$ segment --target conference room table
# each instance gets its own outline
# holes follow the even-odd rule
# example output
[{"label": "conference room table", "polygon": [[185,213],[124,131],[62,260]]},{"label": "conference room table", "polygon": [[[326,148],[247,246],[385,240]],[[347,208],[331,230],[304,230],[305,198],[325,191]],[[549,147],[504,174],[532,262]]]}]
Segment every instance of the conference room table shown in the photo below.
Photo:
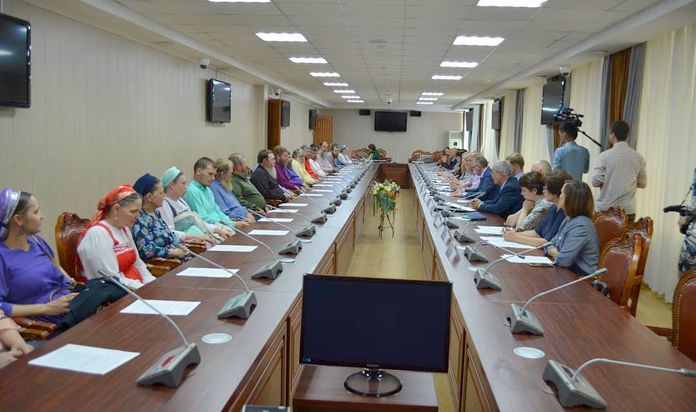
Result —
[{"label": "conference room table", "polygon": [[[433,175],[434,166],[410,164],[416,222],[426,273],[429,278],[453,282],[449,367],[448,375],[451,389],[458,411],[554,411],[563,409],[550,387],[544,382],[542,375],[548,360],[555,360],[574,369],[586,361],[597,357],[675,368],[695,368],[696,364],[611,301],[592,288],[588,282],[581,282],[535,300],[526,308],[538,317],[544,327],[544,335],[512,334],[506,317],[511,303],[523,303],[538,293],[577,279],[575,274],[561,267],[538,267],[502,261],[491,267],[491,272],[497,276],[502,290],[477,289],[472,268],[485,267],[487,263],[470,263],[457,248],[465,246],[452,239],[453,230],[447,228],[440,213],[434,210],[435,203],[425,182]],[[608,403],[607,410],[638,411],[696,411],[696,380],[674,374],[607,364],[596,364],[584,369],[582,374]],[[487,220],[469,223],[464,230],[476,243],[469,243],[492,262],[506,252],[480,241],[476,226],[502,226],[504,222],[499,216],[484,214]],[[531,359],[517,356],[514,351],[517,347],[532,347],[544,352],[543,358]],[[443,193],[445,203],[462,200]],[[541,251],[532,251],[529,255],[542,255]]]},{"label": "conference room table", "polygon": [[[216,315],[226,301],[245,290],[239,279],[178,276],[186,268],[214,267],[199,258],[192,259],[136,291],[145,299],[201,302],[188,316],[172,316],[188,340],[197,344],[202,361],[190,370],[179,387],[139,386],[135,380],[165,353],[183,344],[174,330],[161,316],[119,313],[135,300],[126,296],[71,329],[48,341],[29,355],[0,370],[0,411],[84,410],[115,411],[239,411],[244,404],[288,405],[303,369],[299,362],[299,342],[302,278],[305,273],[345,274],[371,203],[370,185],[379,169],[379,164],[369,162],[344,168],[336,178],[329,177],[321,182],[325,185],[309,191],[318,197],[299,196],[289,204],[307,203],[297,211],[310,218],[317,216],[348,182],[364,173],[358,184],[325,223],[316,225],[316,234],[303,247],[292,263],[283,263],[283,271],[275,280],[250,278],[253,272],[274,259],[268,249],[238,233],[223,243],[229,245],[254,245],[259,247],[248,253],[205,252],[205,257],[227,268],[236,269],[256,295],[258,304],[248,319],[218,319]],[[29,361],[67,345],[75,344],[140,353],[136,357],[105,375],[95,375],[28,365]],[[269,218],[293,218],[292,222],[281,223],[296,232],[310,223],[296,213],[268,213]],[[292,232],[284,236],[256,236],[275,251],[288,242],[296,239]],[[202,337],[212,333],[223,333],[232,336],[229,342],[218,344],[203,343]],[[273,222],[257,222],[242,230],[288,230]]]}]

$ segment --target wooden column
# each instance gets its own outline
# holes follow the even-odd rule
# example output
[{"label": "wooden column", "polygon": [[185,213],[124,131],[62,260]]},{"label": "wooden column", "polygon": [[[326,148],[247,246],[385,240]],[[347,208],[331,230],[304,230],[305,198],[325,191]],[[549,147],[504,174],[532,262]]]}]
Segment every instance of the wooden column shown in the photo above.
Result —
[{"label": "wooden column", "polygon": [[321,141],[326,141],[332,144],[333,132],[333,116],[324,116],[317,114],[315,120],[315,125],[313,131],[313,143],[319,145]]},{"label": "wooden column", "polygon": [[267,130],[267,148],[271,149],[280,144],[281,138],[281,117],[282,107],[280,99],[269,99],[268,101]]}]

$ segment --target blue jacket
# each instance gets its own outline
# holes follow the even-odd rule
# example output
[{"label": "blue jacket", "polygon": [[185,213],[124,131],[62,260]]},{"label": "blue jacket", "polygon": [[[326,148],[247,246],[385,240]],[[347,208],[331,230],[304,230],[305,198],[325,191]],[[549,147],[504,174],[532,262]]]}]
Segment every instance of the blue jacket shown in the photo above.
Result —
[{"label": "blue jacket", "polygon": [[467,197],[474,197],[480,195],[478,194],[484,193],[478,198],[483,201],[496,198],[499,189],[495,184],[492,177],[492,173],[491,169],[487,167],[482,174],[479,186],[474,192],[467,191]]},{"label": "blue jacket", "polygon": [[597,270],[599,255],[599,240],[592,219],[586,216],[577,216],[573,218],[566,218],[561,225],[557,234],[551,241],[555,247],[560,251],[555,260],[556,266],[566,267],[579,276],[587,275]]},{"label": "blue jacket", "polygon": [[524,199],[521,193],[518,180],[513,177],[507,179],[500,189],[496,197],[491,200],[487,200],[479,205],[479,211],[495,214],[499,215],[505,219],[509,215],[517,212],[522,206]]}]

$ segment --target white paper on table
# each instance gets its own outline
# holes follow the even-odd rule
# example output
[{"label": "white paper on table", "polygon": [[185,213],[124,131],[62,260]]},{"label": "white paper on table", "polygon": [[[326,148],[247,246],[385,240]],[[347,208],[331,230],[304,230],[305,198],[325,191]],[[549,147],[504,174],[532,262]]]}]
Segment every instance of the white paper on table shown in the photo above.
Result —
[{"label": "white paper on table", "polygon": [[545,256],[528,256],[530,255],[518,256],[505,254],[501,256],[506,260],[511,263],[534,264],[541,264],[553,266],[553,262],[549,258]]},{"label": "white paper on table", "polygon": [[458,200],[455,202],[465,204],[470,204],[471,202],[470,200],[466,199],[461,199],[463,200]]},{"label": "white paper on table", "polygon": [[28,362],[30,365],[67,370],[84,373],[102,375],[106,374],[124,364],[139,355],[141,353],[135,352],[131,352],[73,344],[67,344],[62,347]]},{"label": "white paper on table", "polygon": [[459,204],[451,202],[447,202],[446,205],[452,208],[453,208],[469,212],[472,212],[476,210],[470,207],[464,206],[463,206]]},{"label": "white paper on table", "polygon": [[259,219],[259,222],[267,222],[286,223],[290,223],[294,220],[291,218],[263,218]]},{"label": "white paper on table", "polygon": [[286,235],[290,232],[286,230],[264,230],[256,229],[246,234],[253,236],[255,235],[258,236],[284,236]]},{"label": "white paper on table", "polygon": [[[174,316],[188,316],[200,303],[200,301],[184,301],[160,300],[146,299],[148,303],[156,308],[161,312],[167,315]],[[158,314],[155,311],[137,299],[135,302],[123,309],[120,313],[133,314]]]},{"label": "white paper on table", "polygon": [[280,204],[279,207],[285,207],[289,208],[300,207],[304,207],[308,205],[308,203],[282,203],[284,204]]},{"label": "white paper on table", "polygon": [[483,235],[480,239],[494,246],[497,246],[502,248],[513,249],[532,249],[535,247],[528,245],[510,241],[506,241],[501,237],[483,237]]},{"label": "white paper on table", "polygon": [[313,187],[332,187],[335,185],[331,184],[314,184]]},{"label": "white paper on table", "polygon": [[478,228],[474,229],[477,233],[481,234],[496,235],[502,235],[505,228],[501,226],[478,226],[476,227]]},{"label": "white paper on table", "polygon": [[246,253],[254,251],[258,247],[253,245],[217,245],[207,250],[209,251],[220,252],[233,252]]},{"label": "white paper on table", "polygon": [[291,209],[287,208],[282,210],[274,209],[267,212],[268,213],[296,213],[300,210],[298,209]]},{"label": "white paper on table", "polygon": [[[229,278],[234,275],[227,271],[217,268],[200,268],[190,267],[178,273],[177,272],[176,276],[200,277],[221,278]],[[239,272],[239,269],[227,269],[231,272],[235,273],[235,274]]]},{"label": "white paper on table", "polygon": [[335,192],[333,190],[319,189],[313,189],[313,192],[327,193],[331,193]]},{"label": "white paper on table", "polygon": [[303,193],[298,196],[302,196],[317,197],[322,197],[323,195],[321,194],[307,193]]}]

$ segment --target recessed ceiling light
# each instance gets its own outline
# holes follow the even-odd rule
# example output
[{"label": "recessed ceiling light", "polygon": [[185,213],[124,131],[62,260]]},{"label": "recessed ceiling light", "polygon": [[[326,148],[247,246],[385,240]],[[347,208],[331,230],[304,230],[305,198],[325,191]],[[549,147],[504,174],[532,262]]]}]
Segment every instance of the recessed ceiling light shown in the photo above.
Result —
[{"label": "recessed ceiling light", "polygon": [[436,101],[439,99],[436,97],[419,97],[419,100],[422,101]]},{"label": "recessed ceiling light", "polygon": [[326,82],[322,84],[328,87],[346,87],[350,85],[348,83],[334,82]]},{"label": "recessed ceiling light", "polygon": [[307,42],[307,40],[302,33],[272,33],[260,32],[255,35],[263,40],[269,42]]},{"label": "recessed ceiling light", "polygon": [[353,94],[357,93],[353,90],[346,89],[344,90],[334,90],[334,93],[345,94]]},{"label": "recessed ceiling light", "polygon": [[357,95],[347,95],[345,96],[339,96],[343,99],[356,100],[361,99],[361,97]]},{"label": "recessed ceiling light", "polygon": [[348,100],[349,103],[364,103],[364,101],[362,100]]},{"label": "recessed ceiling light", "polygon": [[294,63],[315,64],[327,64],[327,62],[324,58],[320,57],[290,57],[289,60],[290,60]]},{"label": "recessed ceiling light", "polygon": [[423,101],[420,101],[416,102],[416,104],[421,105],[432,105],[433,103],[434,102]]},{"label": "recessed ceiling light", "polygon": [[497,37],[475,36],[457,36],[452,45],[458,45],[481,46],[497,46],[504,41],[504,37]]},{"label": "recessed ceiling light", "polygon": [[479,0],[476,6],[485,7],[518,7],[537,8],[544,4],[548,0]]},{"label": "recessed ceiling light", "polygon": [[272,1],[270,0],[208,0],[209,2],[220,3],[269,3]]},{"label": "recessed ceiling light", "polygon": [[479,65],[478,64],[477,62],[467,62],[461,61],[463,62],[453,61],[443,61],[440,65],[440,67],[446,67],[467,68],[474,68]]},{"label": "recessed ceiling light", "polygon": [[311,72],[310,75],[314,77],[340,77],[340,74],[335,72]]},{"label": "recessed ceiling light", "polygon": [[423,92],[422,95],[425,96],[441,96],[445,93],[439,92]]},{"label": "recessed ceiling light", "polygon": [[433,75],[432,78],[434,80],[460,80],[464,77],[460,75]]}]

